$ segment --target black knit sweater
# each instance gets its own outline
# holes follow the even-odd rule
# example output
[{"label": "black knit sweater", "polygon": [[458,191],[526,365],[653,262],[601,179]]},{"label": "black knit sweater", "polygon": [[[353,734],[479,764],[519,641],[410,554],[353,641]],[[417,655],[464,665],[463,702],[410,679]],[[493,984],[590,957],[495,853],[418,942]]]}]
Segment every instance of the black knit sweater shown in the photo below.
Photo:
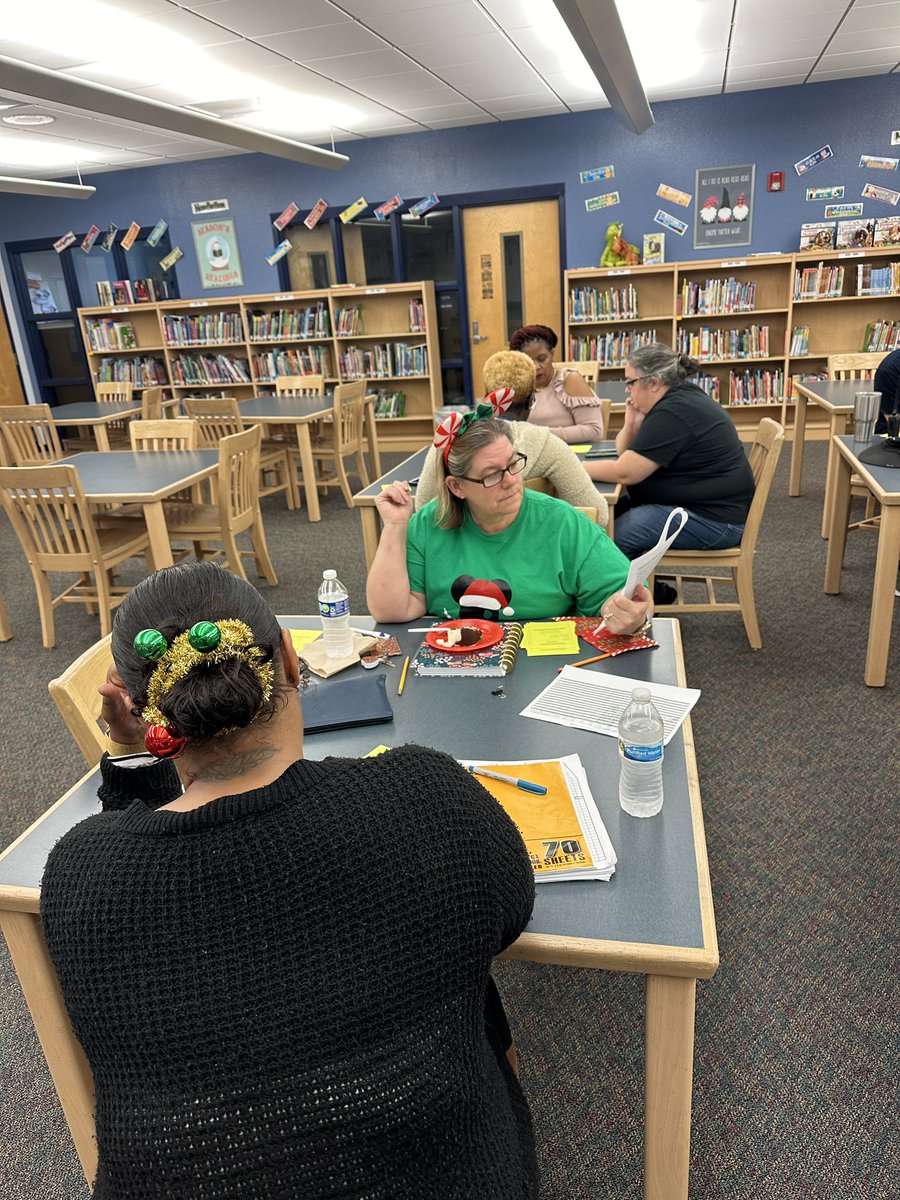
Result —
[{"label": "black knit sweater", "polygon": [[537,1196],[535,1156],[527,1105],[502,1053],[485,1033],[484,1003],[491,958],[514,940],[530,918],[534,891],[532,868],[516,828],[489,794],[447,756],[411,745],[365,760],[298,761],[272,785],[185,812],[153,810],[179,793],[177,775],[169,762],[128,770],[104,758],[101,798],[107,811],[78,824],[51,851],[41,888],[44,932],[69,1012],[94,1074],[99,1160],[94,1200],[431,1200],[518,1200]]}]

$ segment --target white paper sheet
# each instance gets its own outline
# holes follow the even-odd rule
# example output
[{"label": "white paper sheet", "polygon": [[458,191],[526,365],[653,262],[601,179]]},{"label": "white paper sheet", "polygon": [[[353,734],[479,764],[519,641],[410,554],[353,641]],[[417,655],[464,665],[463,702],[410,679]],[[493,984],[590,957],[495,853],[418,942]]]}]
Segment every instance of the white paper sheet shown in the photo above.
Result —
[{"label": "white paper sheet", "polygon": [[[688,519],[688,513],[682,507],[676,507],[670,513],[660,538],[655,546],[631,562],[623,594],[627,599],[631,599],[637,585],[650,576],[658,563],[682,530]],[[675,517],[680,517],[678,527],[672,534],[668,533]]]}]

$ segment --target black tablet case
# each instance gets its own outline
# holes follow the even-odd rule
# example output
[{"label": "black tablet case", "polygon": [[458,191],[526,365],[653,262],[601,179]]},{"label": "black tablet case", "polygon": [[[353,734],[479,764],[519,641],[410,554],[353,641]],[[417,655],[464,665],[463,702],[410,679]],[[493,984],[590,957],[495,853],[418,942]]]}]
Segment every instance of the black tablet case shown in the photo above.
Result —
[{"label": "black tablet case", "polygon": [[376,675],[367,674],[361,677],[316,682],[315,686],[300,693],[305,734],[388,722],[393,720],[393,712],[386,694],[386,677],[383,672]]}]

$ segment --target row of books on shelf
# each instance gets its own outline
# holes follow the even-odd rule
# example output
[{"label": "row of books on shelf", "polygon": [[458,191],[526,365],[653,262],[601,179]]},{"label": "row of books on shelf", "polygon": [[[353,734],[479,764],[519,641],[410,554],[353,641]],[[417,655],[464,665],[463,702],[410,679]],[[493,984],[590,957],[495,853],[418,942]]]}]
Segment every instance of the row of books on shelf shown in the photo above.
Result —
[{"label": "row of books on shelf", "polygon": [[145,278],[132,280],[96,281],[98,303],[103,306],[117,306],[129,304],[154,302],[174,298],[172,289],[166,280],[158,278]]},{"label": "row of books on shelf", "polygon": [[336,336],[358,336],[364,332],[360,307],[340,308],[335,311],[334,318],[334,328]]},{"label": "row of books on shelf", "polygon": [[884,266],[877,266],[870,264],[861,264],[857,266],[857,294],[861,296],[895,295],[900,294],[900,261],[890,263]]},{"label": "row of books on shelf", "polygon": [[900,321],[885,320],[867,324],[863,340],[862,352],[870,352],[891,351],[900,347]]},{"label": "row of books on shelf", "polygon": [[676,317],[696,315],[737,313],[752,311],[756,306],[756,295],[757,287],[755,282],[744,282],[732,277],[721,279],[709,279],[703,284],[684,281],[680,295],[676,301]]},{"label": "row of books on shelf", "polygon": [[748,370],[740,373],[733,371],[729,371],[729,404],[734,405],[780,403],[784,395],[785,379],[784,372],[778,368],[774,370]]},{"label": "row of books on shelf", "polygon": [[806,325],[793,327],[789,349],[790,356],[805,356],[809,354],[809,350],[811,331],[810,326]]},{"label": "row of books on shelf", "polygon": [[799,268],[795,271],[793,296],[794,300],[836,298],[842,295],[845,272],[844,265],[827,265],[822,261],[815,266]]},{"label": "row of books on shelf", "polygon": [[164,339],[167,346],[185,346],[232,342],[237,343],[243,341],[243,329],[239,312],[215,311],[210,313],[177,315],[168,313],[163,316]]},{"label": "row of books on shelf", "polygon": [[96,370],[97,382],[128,382],[140,386],[165,385],[168,381],[165,363],[160,358],[142,357],[141,358],[121,359],[102,358]]},{"label": "row of books on shelf", "polygon": [[427,347],[423,345],[411,346],[401,342],[380,344],[367,347],[348,346],[339,356],[339,365],[341,376],[346,379],[365,377],[378,378],[426,375],[428,371]]},{"label": "row of books on shelf", "polygon": [[595,362],[601,367],[623,366],[634,350],[658,340],[653,331],[632,330],[591,336],[577,335],[570,336],[568,360],[572,362]]},{"label": "row of books on shelf", "polygon": [[320,301],[316,304],[302,309],[280,309],[270,312],[258,309],[250,310],[247,314],[247,324],[250,341],[259,341],[300,338],[331,337],[331,320],[327,303]]},{"label": "row of books on shelf", "polygon": [[401,391],[391,391],[377,390],[374,408],[374,416],[384,419],[402,417],[406,415],[406,394]]},{"label": "row of books on shelf", "polygon": [[122,322],[111,319],[103,319],[95,321],[86,321],[86,331],[91,349],[95,351],[122,350],[128,350],[137,348],[137,340],[134,326],[129,322]]},{"label": "row of books on shelf", "polygon": [[569,294],[569,322],[593,322],[607,320],[639,319],[638,300],[637,290],[632,283],[623,288],[598,289],[591,287],[573,288]]},{"label": "row of books on shelf", "polygon": [[172,384],[183,386],[202,385],[208,383],[251,383],[247,360],[221,355],[204,355],[182,354],[171,357]]},{"label": "row of books on shelf", "polygon": [[812,372],[795,373],[791,374],[787,382],[786,397],[790,402],[796,400],[797,394],[797,384],[813,382],[827,381],[829,378],[827,371],[810,371]]},{"label": "row of books on shelf", "polygon": [[752,325],[745,329],[715,329],[707,327],[691,330],[680,328],[676,339],[678,352],[699,360],[769,357],[770,353],[769,327]]},{"label": "row of books on shelf", "polygon": [[272,380],[283,375],[322,375],[329,378],[333,375],[330,352],[326,347],[311,345],[306,347],[276,348],[270,351],[253,355],[251,360],[255,377],[259,380]]}]

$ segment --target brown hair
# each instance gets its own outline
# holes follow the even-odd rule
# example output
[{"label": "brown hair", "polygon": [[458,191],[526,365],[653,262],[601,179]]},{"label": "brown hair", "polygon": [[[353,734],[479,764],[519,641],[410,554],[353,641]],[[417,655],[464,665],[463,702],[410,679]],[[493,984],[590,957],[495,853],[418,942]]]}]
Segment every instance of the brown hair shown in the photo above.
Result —
[{"label": "brown hair", "polygon": [[521,351],[528,344],[535,341],[541,341],[547,346],[548,350],[552,352],[558,344],[558,338],[554,331],[548,326],[535,324],[523,326],[514,332],[509,341],[509,350]]}]

